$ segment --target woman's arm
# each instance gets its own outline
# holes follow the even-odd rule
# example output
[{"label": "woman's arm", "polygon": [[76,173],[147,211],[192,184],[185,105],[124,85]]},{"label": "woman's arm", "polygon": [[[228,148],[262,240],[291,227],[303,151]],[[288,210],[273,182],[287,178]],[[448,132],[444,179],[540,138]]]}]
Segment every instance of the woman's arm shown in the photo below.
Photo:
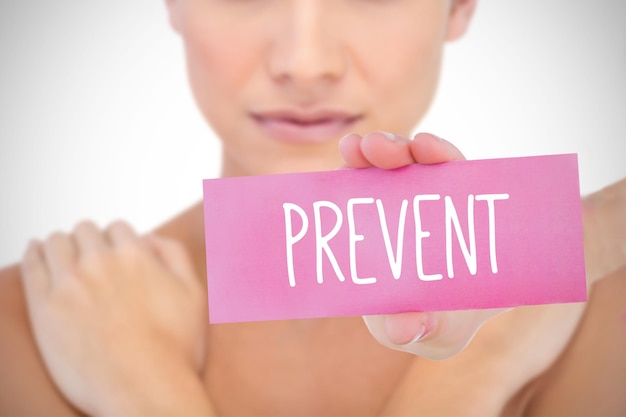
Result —
[{"label": "woman's arm", "polygon": [[54,233],[43,243],[33,242],[26,251],[21,266],[28,311],[36,341],[47,368],[59,388],[70,401],[85,413],[96,415],[177,414],[211,415],[212,411],[200,377],[205,358],[207,308],[204,291],[196,276],[191,260],[180,243],[155,236],[140,237],[124,222],[115,222],[102,232],[91,222],[83,222],[76,227],[72,234]]},{"label": "woman's arm", "polygon": [[[447,312],[430,314],[420,313],[365,317],[371,332],[382,344],[430,358],[446,358],[460,351],[482,323],[487,322],[473,341],[457,356],[440,363],[417,360],[390,402],[384,414],[397,415],[408,414],[446,415],[455,414],[496,415],[525,386],[547,370],[554,372],[552,365],[567,347],[571,348],[570,342],[585,310],[585,304],[566,304],[516,308],[497,317],[498,311]],[[589,288],[610,272],[617,270],[626,263],[626,179],[595,194],[584,200],[584,222],[586,261]],[[353,134],[342,142],[342,154],[350,167],[377,166],[383,168],[393,168],[413,163],[433,163],[463,158],[458,150],[445,141],[438,142],[429,135],[419,135],[411,142],[399,136],[389,142],[387,135],[373,134],[362,138]],[[608,306],[618,309],[626,303],[621,284],[613,277],[610,285],[614,294],[595,292],[587,308],[587,315],[596,316]],[[586,347],[590,358],[616,344],[626,351],[623,341],[624,331],[612,329],[602,339],[603,343]],[[419,341],[400,346],[393,342],[393,332],[396,339],[410,340],[420,320],[434,324]],[[614,392],[616,378],[598,378],[595,384],[605,386],[604,393]],[[626,375],[626,355],[608,355],[615,364]],[[626,312],[615,311],[607,318],[610,323],[626,323]],[[581,357],[580,362],[570,362],[570,369],[576,369],[588,361]],[[525,389],[522,404],[531,398],[532,391]],[[433,375],[438,375],[433,381],[424,380],[423,375]],[[601,333],[586,326],[586,332]],[[599,328],[606,329],[611,327],[600,324]],[[590,402],[596,397],[589,395]]]},{"label": "woman's arm", "polygon": [[387,405],[382,415],[403,415],[532,416],[582,415],[607,416],[626,415],[626,398],[623,394],[626,382],[626,267],[605,277],[592,286],[587,305],[573,304],[521,307],[488,321],[464,351],[452,358],[437,362],[416,359]]},{"label": "woman's arm", "polygon": [[0,416],[32,416],[36,415],[77,416],[81,414],[60,393],[49,376],[40,356],[31,331],[21,284],[19,265],[14,265],[0,270]]},{"label": "woman's arm", "polygon": [[555,363],[539,378],[534,383],[534,392],[525,405],[524,416],[626,416],[626,397],[625,393],[626,381],[626,268],[622,268],[605,277],[594,285],[583,317],[571,341]]},{"label": "woman's arm", "polygon": [[[0,270],[0,416],[33,416],[38,415],[77,416],[82,414],[59,391],[49,374],[46,368],[34,339],[26,307],[19,265],[13,265]],[[183,243],[194,261],[194,265],[198,276],[204,276],[204,260],[203,231],[197,227],[202,218],[201,210],[191,209],[160,227],[156,232],[160,235]]]}]

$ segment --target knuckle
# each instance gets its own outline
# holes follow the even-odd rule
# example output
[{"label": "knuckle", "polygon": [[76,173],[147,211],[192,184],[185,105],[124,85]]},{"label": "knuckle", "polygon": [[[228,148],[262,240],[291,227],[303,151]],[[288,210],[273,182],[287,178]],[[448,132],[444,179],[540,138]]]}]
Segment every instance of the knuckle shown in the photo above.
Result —
[{"label": "knuckle", "polygon": [[131,242],[127,242],[122,245],[116,246],[114,250],[117,256],[126,261],[136,262],[137,261],[144,257],[146,253],[145,248],[139,241],[133,241]]},{"label": "knuckle", "polygon": [[74,286],[81,283],[84,277],[84,271],[82,271],[79,265],[75,263],[75,265],[68,266],[62,270],[58,272],[60,276],[59,282]]},{"label": "knuckle", "polygon": [[112,261],[110,250],[99,250],[90,252],[81,257],[78,263],[78,267],[76,271],[82,276],[92,277],[101,275],[109,269]]},{"label": "knuckle", "polygon": [[123,274],[129,270],[135,270],[136,267],[144,263],[146,259],[146,250],[141,245],[134,242],[130,242],[119,246],[107,248],[90,252],[81,257],[79,263],[81,275],[95,279],[104,278],[114,275]]},{"label": "knuckle", "polygon": [[148,262],[150,258],[150,254],[146,247],[139,241],[134,241],[132,242],[127,242],[112,249],[112,255],[115,259],[115,262],[126,269],[135,270]]}]

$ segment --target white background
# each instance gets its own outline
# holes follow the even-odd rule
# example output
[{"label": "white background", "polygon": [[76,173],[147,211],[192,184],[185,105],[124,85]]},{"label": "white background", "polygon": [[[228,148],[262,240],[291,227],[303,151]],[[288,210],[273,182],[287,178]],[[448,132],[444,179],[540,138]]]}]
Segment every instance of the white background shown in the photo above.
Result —
[{"label": "white background", "polygon": [[[57,229],[67,230],[84,217],[103,225],[117,218],[129,219],[140,232],[151,229],[201,198],[201,179],[219,175],[219,146],[195,108],[187,86],[180,42],[167,25],[164,1],[146,0],[22,0],[0,4],[0,266],[17,260],[30,237],[43,237]],[[456,143],[470,159],[575,152],[580,154],[582,192],[587,193],[626,176],[626,44],[626,3],[622,0],[482,0],[469,35],[449,47],[439,96],[420,129],[431,131]]]}]

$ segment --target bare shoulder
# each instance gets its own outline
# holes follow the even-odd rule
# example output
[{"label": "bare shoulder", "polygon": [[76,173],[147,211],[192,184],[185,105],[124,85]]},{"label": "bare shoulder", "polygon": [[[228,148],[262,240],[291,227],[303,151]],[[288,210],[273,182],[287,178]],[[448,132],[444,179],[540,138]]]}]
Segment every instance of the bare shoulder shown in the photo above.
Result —
[{"label": "bare shoulder", "polygon": [[523,414],[531,416],[609,416],[626,415],[626,398],[623,393],[626,382],[626,267],[599,281],[593,287],[585,314],[567,349],[556,363],[524,393],[520,393],[519,399],[529,400]]},{"label": "bare shoulder", "polygon": [[[0,269],[0,416],[41,415],[70,416],[81,415],[64,398],[56,388],[49,376],[40,355],[32,334],[22,287],[19,264]],[[191,256],[200,276],[204,271],[204,251],[203,228],[201,207],[197,205],[175,217],[156,230],[160,235],[178,240],[185,246]]]},{"label": "bare shoulder", "polygon": [[206,271],[206,262],[203,209],[201,202],[192,206],[188,209],[166,223],[156,229],[155,232],[160,236],[176,240],[184,246],[194,265],[199,279],[205,283]]},{"label": "bare shoulder", "polygon": [[60,395],[49,377],[39,354],[31,331],[21,284],[19,265],[13,265],[0,270],[0,415],[6,416],[33,415],[45,415],[72,416],[80,414]]}]

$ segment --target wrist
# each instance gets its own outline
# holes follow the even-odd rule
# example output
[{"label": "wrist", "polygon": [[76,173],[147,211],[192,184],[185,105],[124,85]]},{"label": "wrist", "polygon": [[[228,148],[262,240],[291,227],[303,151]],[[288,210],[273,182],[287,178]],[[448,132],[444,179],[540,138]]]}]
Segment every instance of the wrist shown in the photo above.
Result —
[{"label": "wrist", "polygon": [[482,356],[473,358],[469,355],[465,356],[461,353],[449,360],[431,365],[440,365],[437,375],[437,381],[444,393],[447,385],[449,389],[449,398],[454,398],[451,412],[471,416],[498,416],[509,400],[520,388],[519,378],[514,378],[510,368],[510,364],[496,358]]},{"label": "wrist", "polygon": [[141,378],[134,378],[134,382],[128,381],[124,383],[120,382],[111,393],[111,395],[103,395],[97,407],[96,415],[145,416],[151,416],[155,415],[164,416],[212,416],[216,415],[203,382],[197,374],[190,368],[181,367],[171,364],[160,364],[154,371],[141,373]]},{"label": "wrist", "polygon": [[509,400],[516,392],[513,385],[505,382],[503,378],[506,371],[498,368],[494,362],[482,362],[466,361],[460,354],[452,358],[441,361],[431,361],[421,358],[415,358],[413,364],[387,405],[382,415],[397,416],[408,415],[448,416],[453,415],[476,416],[486,417],[499,415]]}]

